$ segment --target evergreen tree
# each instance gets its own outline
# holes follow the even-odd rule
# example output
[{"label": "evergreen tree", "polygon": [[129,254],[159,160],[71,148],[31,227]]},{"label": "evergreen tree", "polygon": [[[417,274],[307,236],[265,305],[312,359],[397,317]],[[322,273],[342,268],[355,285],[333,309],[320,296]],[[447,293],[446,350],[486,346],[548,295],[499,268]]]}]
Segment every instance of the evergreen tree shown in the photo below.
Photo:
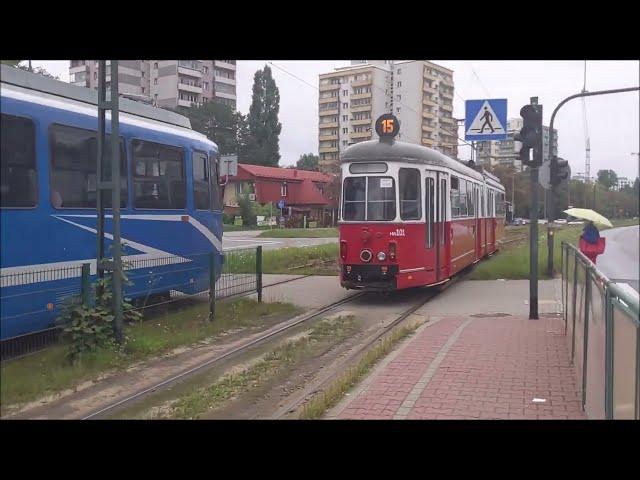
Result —
[{"label": "evergreen tree", "polygon": [[177,112],[189,118],[193,129],[203,134],[218,145],[221,155],[236,154],[239,152],[239,133],[242,129],[242,124],[245,120],[244,116],[238,112],[234,112],[230,106],[221,103],[213,102],[208,102],[199,106],[195,105],[188,107],[178,107]]},{"label": "evergreen tree", "polygon": [[319,156],[315,155],[312,153],[307,154],[302,154],[297,162],[295,167],[302,170],[313,171],[319,171]]},{"label": "evergreen tree", "polygon": [[245,138],[244,153],[243,158],[245,163],[270,166],[278,166],[280,158],[279,147],[279,136],[282,126],[278,120],[279,106],[279,91],[272,76],[271,70],[266,64],[264,69],[256,71],[254,78],[252,101],[247,119],[249,136]]}]

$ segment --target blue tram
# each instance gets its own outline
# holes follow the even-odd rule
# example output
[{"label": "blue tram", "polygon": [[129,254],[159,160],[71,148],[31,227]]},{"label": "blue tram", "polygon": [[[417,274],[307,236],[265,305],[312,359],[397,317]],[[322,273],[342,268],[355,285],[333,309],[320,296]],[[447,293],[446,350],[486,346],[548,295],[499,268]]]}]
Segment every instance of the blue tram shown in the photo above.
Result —
[{"label": "blue tram", "polygon": [[[1,104],[0,244],[1,340],[43,330],[52,327],[63,303],[71,292],[78,293],[82,264],[89,263],[92,277],[96,274],[96,226],[97,92],[52,80],[2,65]],[[123,260],[128,265],[131,284],[125,288],[125,296],[133,299],[176,291],[189,294],[207,290],[211,251],[221,272],[222,219],[217,146],[203,135],[192,130],[188,119],[176,113],[120,98],[121,194],[121,237],[125,246]],[[111,221],[108,209],[105,221],[105,249],[109,252]],[[110,151],[110,118],[107,112],[107,159]],[[107,206],[112,200],[107,192]]]}]

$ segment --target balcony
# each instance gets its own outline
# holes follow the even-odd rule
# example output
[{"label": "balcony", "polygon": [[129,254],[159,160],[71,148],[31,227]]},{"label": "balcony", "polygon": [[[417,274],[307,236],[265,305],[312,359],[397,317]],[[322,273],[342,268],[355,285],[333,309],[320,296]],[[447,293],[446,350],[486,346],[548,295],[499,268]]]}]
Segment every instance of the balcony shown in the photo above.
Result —
[{"label": "balcony", "polygon": [[202,78],[203,74],[202,73],[202,67],[199,69],[183,66],[180,62],[177,69],[178,73],[179,74],[184,75],[196,78]]},{"label": "balcony", "polygon": [[367,78],[369,79],[360,80],[351,82],[352,87],[357,87],[371,85],[372,83],[372,77]]},{"label": "balcony", "polygon": [[365,98],[371,98],[372,94],[371,92],[365,92],[367,93],[353,94],[350,96],[351,100],[355,100]]},{"label": "balcony", "polygon": [[424,83],[423,86],[423,91],[429,94],[437,94],[438,92],[437,88],[431,87],[426,83]]},{"label": "balcony", "polygon": [[359,120],[353,119],[351,120],[351,124],[355,126],[362,125],[370,125],[371,123],[371,118],[367,118],[369,119],[357,119]]},{"label": "balcony", "polygon": [[337,134],[333,134],[325,135],[320,134],[319,139],[319,141],[327,141],[338,140],[338,136]]},{"label": "balcony", "polygon": [[329,97],[319,98],[319,104],[333,103],[338,101],[338,96],[332,96],[334,97]]},{"label": "balcony", "polygon": [[444,103],[440,105],[440,108],[447,111],[452,112],[453,110],[453,105]]},{"label": "balcony", "polygon": [[215,60],[214,62],[215,66],[219,66],[218,67],[232,70],[236,70],[236,64],[229,63],[224,61],[225,60]]},{"label": "balcony", "polygon": [[187,83],[179,82],[178,85],[178,89],[184,91],[201,94],[203,91],[202,86],[189,84]]},{"label": "balcony", "polygon": [[178,102],[178,106],[189,107],[193,104],[198,105],[199,105],[199,102],[195,101],[193,102],[188,100],[178,99],[177,104]]},{"label": "balcony", "polygon": [[447,86],[453,87],[453,79],[451,78],[446,78],[442,79],[441,77],[440,82],[441,83]]},{"label": "balcony", "polygon": [[335,109],[327,110],[320,110],[319,113],[320,116],[334,115],[338,115],[339,113],[337,106]]},{"label": "balcony", "polygon": [[423,137],[421,140],[422,144],[428,147],[433,147],[433,146],[435,142],[433,139]]},{"label": "balcony", "polygon": [[319,122],[319,127],[320,129],[331,128],[336,128],[339,126],[338,121],[332,122],[320,123]]},{"label": "balcony", "polygon": [[422,130],[424,131],[431,132],[435,132],[436,126],[433,124],[424,124],[423,122],[422,126]]},{"label": "balcony", "polygon": [[423,105],[431,106],[433,107],[437,107],[438,105],[436,101],[425,96],[423,98]]},{"label": "balcony", "polygon": [[450,93],[443,90],[441,90],[440,93],[441,97],[448,99],[450,99],[452,102],[453,100],[453,93]]},{"label": "balcony", "polygon": [[335,147],[320,147],[319,149],[319,153],[331,153],[338,152],[338,148],[337,146]]},{"label": "balcony", "polygon": [[341,84],[331,84],[323,85],[321,84],[319,88],[320,92],[327,91],[335,90],[340,88],[341,86]]},{"label": "balcony", "polygon": [[360,132],[354,132],[350,133],[350,138],[353,139],[357,139],[361,138],[370,139],[372,134],[371,131],[364,131]]},{"label": "balcony", "polygon": [[371,103],[367,105],[363,105],[351,106],[351,112],[355,112],[370,111],[372,107]]}]

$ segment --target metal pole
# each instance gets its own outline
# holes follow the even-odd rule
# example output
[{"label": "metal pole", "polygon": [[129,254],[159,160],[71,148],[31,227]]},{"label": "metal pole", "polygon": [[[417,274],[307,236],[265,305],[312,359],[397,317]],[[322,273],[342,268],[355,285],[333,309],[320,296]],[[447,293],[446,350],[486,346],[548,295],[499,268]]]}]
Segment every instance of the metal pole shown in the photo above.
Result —
[{"label": "metal pole", "polygon": [[530,300],[529,304],[530,310],[529,315],[529,319],[538,319],[538,253],[538,172],[538,166],[530,167],[531,206],[530,213]]},{"label": "metal pole", "polygon": [[[104,276],[103,260],[105,255],[104,248],[104,205],[102,191],[103,193],[103,163],[105,139],[105,113],[107,105],[106,102],[106,60],[100,60],[98,70],[98,123],[96,183],[97,189],[96,199],[97,219],[97,251],[96,255],[97,269],[97,278],[101,280]],[[98,297],[102,292],[96,291]]]},{"label": "metal pole", "polygon": [[513,210],[512,218],[512,222],[515,217],[516,213],[515,208],[515,176],[517,174],[515,174],[513,175],[512,176],[512,212]]},{"label": "metal pole", "polygon": [[111,93],[110,97],[111,115],[111,168],[112,200],[112,220],[113,240],[112,244],[113,268],[112,273],[114,328],[116,343],[122,343],[123,339],[123,283],[121,253],[120,212],[121,183],[120,170],[120,152],[119,117],[118,60],[111,60]]},{"label": "metal pole", "polygon": [[[555,164],[557,161],[557,153],[554,147],[554,122],[556,114],[563,105],[572,99],[584,97],[627,92],[636,91],[640,90],[639,86],[619,89],[607,90],[592,92],[583,92],[567,97],[557,105],[552,114],[549,127],[549,157],[551,164],[551,172],[555,171]],[[552,223],[555,219],[555,186],[552,180],[551,188],[549,192],[549,208],[551,215],[547,217],[549,221],[548,232]],[[553,252],[549,250],[548,255],[551,260],[550,267],[553,270]],[[594,205],[593,209],[595,210],[595,189],[594,192]],[[552,242],[549,248],[553,248]],[[588,177],[585,182],[589,181]],[[570,184],[568,188],[570,189]],[[585,202],[586,205],[586,197]]]},{"label": "metal pole", "polygon": [[215,251],[209,253],[209,321],[213,321],[215,318],[215,288],[216,284],[215,257]]},{"label": "metal pole", "polygon": [[262,260],[262,246],[260,245],[256,247],[256,286],[258,302],[262,302]]}]

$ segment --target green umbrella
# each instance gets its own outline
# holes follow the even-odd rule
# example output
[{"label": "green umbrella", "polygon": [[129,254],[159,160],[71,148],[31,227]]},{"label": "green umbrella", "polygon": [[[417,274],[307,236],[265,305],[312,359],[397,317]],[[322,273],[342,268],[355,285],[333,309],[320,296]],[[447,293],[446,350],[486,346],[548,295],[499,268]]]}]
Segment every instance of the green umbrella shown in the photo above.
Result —
[{"label": "green umbrella", "polygon": [[571,216],[591,221],[598,224],[610,227],[614,227],[611,223],[607,218],[603,216],[591,209],[572,208],[563,211]]}]

